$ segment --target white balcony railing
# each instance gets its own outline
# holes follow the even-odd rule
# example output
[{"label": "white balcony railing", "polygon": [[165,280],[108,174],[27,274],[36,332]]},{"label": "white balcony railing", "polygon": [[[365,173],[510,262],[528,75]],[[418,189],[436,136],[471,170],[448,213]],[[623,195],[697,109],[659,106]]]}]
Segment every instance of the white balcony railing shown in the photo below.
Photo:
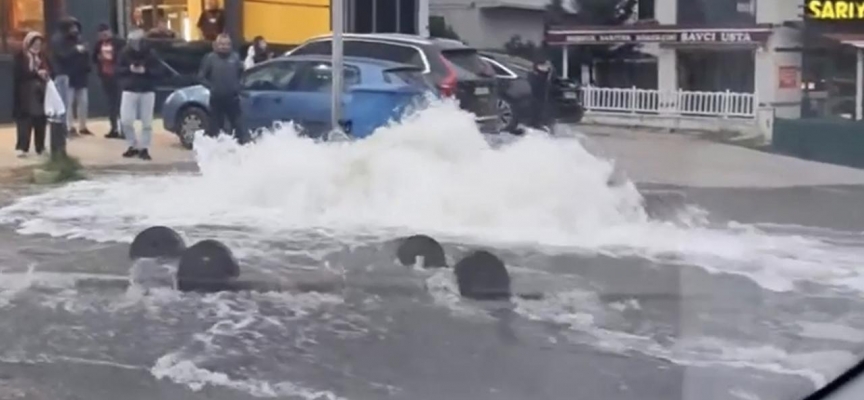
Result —
[{"label": "white balcony railing", "polygon": [[721,92],[675,91],[666,91],[631,88],[606,88],[586,86],[582,88],[583,105],[586,111],[641,114],[656,114],[674,116],[737,118],[756,118],[756,104],[755,95],[751,93]]}]

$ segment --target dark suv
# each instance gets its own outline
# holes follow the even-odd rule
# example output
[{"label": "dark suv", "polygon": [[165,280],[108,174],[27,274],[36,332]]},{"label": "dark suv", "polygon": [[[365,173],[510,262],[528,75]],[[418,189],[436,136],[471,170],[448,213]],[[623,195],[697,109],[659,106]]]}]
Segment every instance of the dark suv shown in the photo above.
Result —
[{"label": "dark suv", "polygon": [[[491,67],[480,58],[476,50],[454,40],[435,38],[425,38],[418,36],[402,34],[344,34],[343,39],[343,51],[345,56],[367,57],[414,65],[423,69],[425,75],[438,89],[443,96],[455,96],[463,109],[476,115],[476,119],[481,130],[485,132],[497,132],[500,127],[497,111],[497,91],[495,74]],[[304,55],[308,54],[327,55],[332,54],[332,38],[328,35],[310,39],[288,53],[294,55]]]}]

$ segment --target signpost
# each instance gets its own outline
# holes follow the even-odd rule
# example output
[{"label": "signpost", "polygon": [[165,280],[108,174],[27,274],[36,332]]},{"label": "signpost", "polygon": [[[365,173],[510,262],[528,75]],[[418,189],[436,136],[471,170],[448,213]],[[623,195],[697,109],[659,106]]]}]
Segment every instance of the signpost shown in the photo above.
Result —
[{"label": "signpost", "polygon": [[331,131],[336,131],[342,129],[340,122],[342,117],[341,103],[341,99],[343,84],[343,54],[344,0],[331,0],[331,24],[333,32],[332,45],[332,79],[331,110]]}]

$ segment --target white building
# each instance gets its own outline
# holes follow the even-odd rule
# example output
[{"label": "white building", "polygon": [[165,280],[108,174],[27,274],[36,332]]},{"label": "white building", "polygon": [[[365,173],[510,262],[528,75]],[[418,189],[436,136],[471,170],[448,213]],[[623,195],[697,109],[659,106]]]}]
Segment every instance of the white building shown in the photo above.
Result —
[{"label": "white building", "polygon": [[519,35],[522,40],[540,44],[544,37],[544,12],[549,0],[429,0],[430,15],[434,18],[442,18],[459,36],[463,40],[472,46],[479,48],[502,48],[513,37]]}]

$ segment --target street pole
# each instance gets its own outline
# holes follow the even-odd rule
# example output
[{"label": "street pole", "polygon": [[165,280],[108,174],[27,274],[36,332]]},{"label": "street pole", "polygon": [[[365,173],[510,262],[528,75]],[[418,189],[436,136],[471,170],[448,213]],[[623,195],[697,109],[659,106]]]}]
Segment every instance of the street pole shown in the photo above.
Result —
[{"label": "street pole", "polygon": [[343,39],[344,17],[344,0],[331,0],[331,24],[333,32],[332,49],[332,84],[331,107],[331,131],[341,130],[340,122],[342,114],[341,105],[341,99],[343,83]]}]

